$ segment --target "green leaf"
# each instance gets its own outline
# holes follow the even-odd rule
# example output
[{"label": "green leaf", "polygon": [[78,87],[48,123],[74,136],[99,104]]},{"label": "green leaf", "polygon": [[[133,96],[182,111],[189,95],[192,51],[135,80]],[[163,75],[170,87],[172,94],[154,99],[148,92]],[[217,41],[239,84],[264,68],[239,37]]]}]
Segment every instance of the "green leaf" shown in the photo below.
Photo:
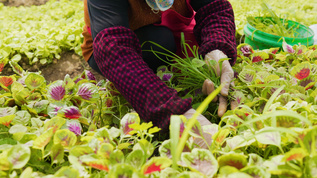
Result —
[{"label": "green leaf", "polygon": [[15,117],[12,122],[12,124],[16,125],[17,124],[25,125],[25,126],[29,124],[31,117],[31,115],[29,114],[30,113],[24,110],[22,110],[17,112],[16,111]]},{"label": "green leaf", "polygon": [[76,157],[79,157],[83,155],[86,155],[94,153],[93,149],[90,147],[86,145],[75,145],[77,146],[73,146],[70,151],[70,155],[72,155]]},{"label": "green leaf", "polygon": [[42,100],[40,101],[33,101],[28,103],[30,104],[26,105],[30,108],[34,109],[38,114],[46,110],[48,105],[49,105],[49,101],[47,100]]},{"label": "green leaf", "polygon": [[160,145],[159,150],[160,156],[165,157],[172,158],[171,144],[171,140],[166,140]]},{"label": "green leaf", "polygon": [[110,157],[111,152],[115,149],[114,148],[110,143],[103,143],[99,146],[101,147],[98,149],[97,155],[98,155],[105,159],[109,159]]},{"label": "green leaf", "polygon": [[81,177],[78,175],[80,175],[78,171],[76,169],[69,167],[63,167],[57,171],[54,175],[56,177],[60,177],[73,178],[77,178]]},{"label": "green leaf", "polygon": [[130,152],[126,158],[126,163],[131,165],[138,170],[141,169],[142,165],[144,164],[146,160],[144,154],[142,150],[133,150],[131,153]]},{"label": "green leaf", "polygon": [[61,144],[63,147],[68,148],[69,148],[75,145],[77,141],[77,138],[75,134],[69,130],[67,129],[64,129],[60,130],[56,131],[56,132],[54,136],[54,144]]},{"label": "green leaf", "polygon": [[26,77],[25,82],[25,84],[28,88],[32,90],[37,89],[41,87],[46,85],[45,82],[45,78],[42,76],[35,73],[31,73]]},{"label": "green leaf", "polygon": [[14,63],[18,63],[22,58],[23,57],[19,54],[14,55],[11,59],[11,61],[16,62]]},{"label": "green leaf", "polygon": [[111,177],[115,178],[116,177],[140,177],[143,175],[140,175],[138,171],[130,165],[128,164],[116,164],[115,166],[110,169],[108,176]]},{"label": "green leaf", "polygon": [[191,152],[192,153],[185,153],[187,152],[182,153],[181,158],[182,161],[186,163],[186,164],[191,170],[198,171],[208,177],[212,177],[217,173],[218,169],[218,162],[209,150],[203,149],[194,148]]},{"label": "green leaf", "polygon": [[246,173],[253,177],[269,178],[271,178],[271,174],[264,168],[262,167],[264,166],[249,166],[245,167],[240,171]]},{"label": "green leaf", "polygon": [[274,132],[275,131],[269,132],[260,132],[265,130],[266,129],[263,129],[259,131],[255,136],[256,140],[260,143],[267,145],[274,145],[278,147],[280,147],[281,143],[281,137],[280,133],[276,131]]},{"label": "green leaf", "polygon": [[195,58],[193,60],[192,58],[192,63],[193,67],[194,67],[198,68],[203,66],[206,65],[205,61]]},{"label": "green leaf", "polygon": [[154,147],[150,142],[144,139],[140,139],[138,143],[134,145],[133,150],[138,150],[138,149],[143,151],[144,153],[145,158],[149,158],[152,155],[155,148]]},{"label": "green leaf", "polygon": [[33,171],[32,167],[26,167],[28,168],[24,169],[25,170],[21,173],[20,178],[29,178],[30,176],[31,174],[32,176]]},{"label": "green leaf", "polygon": [[51,153],[50,153],[52,164],[55,163],[63,163],[64,161],[64,147],[60,144],[54,144],[52,148],[51,149]]},{"label": "green leaf", "polygon": [[247,164],[246,156],[241,154],[235,153],[229,153],[224,155],[223,155],[219,157],[218,158],[219,167],[227,166],[231,166],[236,168],[240,170],[240,169],[244,168]]},{"label": "green leaf", "polygon": [[24,167],[26,165],[30,158],[31,154],[30,148],[26,146],[22,145],[19,144],[12,147],[9,151],[7,157],[8,155],[8,161],[12,164],[12,168],[15,169],[20,169]]},{"label": "green leaf", "polygon": [[42,119],[36,118],[31,118],[31,121],[32,127],[39,128],[40,128],[44,125],[43,121],[40,120]]},{"label": "green leaf", "polygon": [[19,141],[19,143],[24,144],[28,142],[36,139],[37,137],[37,135],[33,133],[25,133],[25,135],[24,133],[22,137]]},{"label": "green leaf", "polygon": [[0,156],[0,170],[7,171],[11,169],[12,167],[12,163],[9,161],[8,156],[8,151],[5,151],[1,153]]},{"label": "green leaf", "polygon": [[51,128],[53,128],[53,133],[54,133],[59,129],[66,123],[66,119],[65,119],[61,117],[57,116],[55,117],[54,117],[48,121],[46,123],[45,121],[44,128],[46,130],[47,130]]},{"label": "green leaf", "polygon": [[125,158],[123,153],[122,151],[117,149],[118,150],[114,150],[110,155],[109,162],[112,166],[113,165],[120,163],[123,163]]},{"label": "green leaf", "polygon": [[26,126],[19,124],[15,124],[17,125],[14,125],[10,128],[9,133],[12,134],[20,132],[22,132],[26,133],[28,129],[27,128]]},{"label": "green leaf", "polygon": [[263,160],[263,159],[260,155],[252,153],[250,153],[249,156],[249,160],[248,165],[262,166],[264,161]]}]

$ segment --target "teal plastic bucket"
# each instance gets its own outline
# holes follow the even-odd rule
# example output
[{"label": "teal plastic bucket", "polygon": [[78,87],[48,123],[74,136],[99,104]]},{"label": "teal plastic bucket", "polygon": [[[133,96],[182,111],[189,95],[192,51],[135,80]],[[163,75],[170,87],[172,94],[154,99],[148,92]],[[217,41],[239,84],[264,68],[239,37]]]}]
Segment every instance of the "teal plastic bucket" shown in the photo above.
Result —
[{"label": "teal plastic bucket", "polygon": [[[287,43],[291,45],[299,44],[299,43],[303,45],[310,46],[314,44],[314,32],[308,27],[297,22],[291,20],[287,20],[289,26],[294,26],[292,25],[298,26],[295,31],[299,34],[296,38],[284,37],[271,34],[258,30],[254,27],[248,23],[245,25],[244,30],[245,40],[244,42],[250,45],[255,49],[268,49],[274,47],[282,47],[283,39],[281,38],[284,38]],[[257,18],[261,18],[263,19],[265,17],[255,17]]]}]

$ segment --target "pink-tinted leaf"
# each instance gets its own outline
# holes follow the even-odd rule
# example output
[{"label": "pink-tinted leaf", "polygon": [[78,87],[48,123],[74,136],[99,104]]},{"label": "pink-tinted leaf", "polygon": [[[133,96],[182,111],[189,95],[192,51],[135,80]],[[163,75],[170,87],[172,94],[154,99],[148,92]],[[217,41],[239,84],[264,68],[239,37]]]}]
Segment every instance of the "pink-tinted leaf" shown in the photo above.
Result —
[{"label": "pink-tinted leaf", "polygon": [[299,80],[301,80],[309,76],[310,72],[311,66],[309,62],[304,62],[300,63],[295,66],[291,69],[290,74],[295,77]]},{"label": "pink-tinted leaf", "polygon": [[80,122],[77,120],[67,120],[66,124],[69,130],[73,132],[74,134],[78,136],[81,135],[82,128]]},{"label": "pink-tinted leaf", "polygon": [[295,51],[291,45],[287,44],[284,38],[283,37],[283,42],[282,46],[284,51],[288,53],[295,53]]},{"label": "pink-tinted leaf", "polygon": [[218,145],[222,145],[225,140],[225,139],[229,134],[230,133],[229,129],[223,129],[219,130],[216,134],[214,134],[212,138],[213,138],[214,142],[218,144]]},{"label": "pink-tinted leaf", "polygon": [[292,148],[289,152],[285,153],[283,160],[283,161],[287,161],[296,160],[301,162],[301,160],[302,162],[304,158],[309,155],[305,149],[303,148]]},{"label": "pink-tinted leaf", "polygon": [[218,169],[218,162],[209,150],[203,149],[194,148],[191,153],[182,153],[181,158],[182,161],[186,163],[187,166],[191,169],[198,171],[203,174],[207,177],[212,177],[217,173]]},{"label": "pink-tinted leaf", "polygon": [[163,157],[152,157],[149,161],[142,166],[142,171],[144,175],[147,175],[156,172],[158,172],[168,167],[172,164],[172,162],[169,158]]},{"label": "pink-tinted leaf", "polygon": [[[256,140],[260,143],[267,145],[274,145],[279,147],[281,143],[281,136],[279,132],[263,132],[256,134]],[[262,131],[264,131],[263,128]]]},{"label": "pink-tinted leaf", "polygon": [[12,61],[9,61],[9,63],[15,73],[21,76],[23,75],[24,71],[22,67],[17,63]]},{"label": "pink-tinted leaf", "polygon": [[254,51],[252,47],[249,45],[244,43],[242,44],[241,44],[237,47],[238,51],[241,51],[242,55],[246,57],[249,57],[253,52],[254,54]]},{"label": "pink-tinted leaf", "polygon": [[68,106],[70,107],[66,107],[59,110],[57,114],[58,116],[63,117],[70,119],[77,119],[81,117],[82,116],[79,110],[76,106]]},{"label": "pink-tinted leaf", "polygon": [[316,76],[311,75],[303,79],[298,82],[299,85],[305,87],[305,90],[307,90],[313,87],[317,81],[316,78]]},{"label": "pink-tinted leaf", "polygon": [[17,144],[19,145],[14,145],[9,151],[7,154],[7,158],[10,163],[12,164],[12,168],[15,169],[20,169],[24,167],[27,163],[29,160],[31,155],[31,151],[30,148],[21,144]]},{"label": "pink-tinted leaf", "polygon": [[94,77],[93,73],[88,70],[86,70],[82,73],[81,77],[84,79],[92,80],[96,80],[95,75]]},{"label": "pink-tinted leaf", "polygon": [[109,171],[108,165],[107,165],[101,160],[97,160],[99,161],[94,161],[86,163],[86,165],[87,165],[93,168],[101,170]]},{"label": "pink-tinted leaf", "polygon": [[103,170],[108,172],[109,171],[108,160],[106,159],[101,159],[97,156],[99,155],[89,154],[91,155],[85,155],[81,156],[81,158],[80,159],[83,164],[91,167],[96,169]]},{"label": "pink-tinted leaf", "polygon": [[14,113],[13,115],[9,115],[1,117],[0,118],[0,124],[4,125],[8,127],[9,127],[11,122],[12,122],[15,117]]},{"label": "pink-tinted leaf", "polygon": [[61,103],[50,103],[47,109],[47,111],[48,115],[52,118],[56,116],[57,116],[58,111],[62,108],[67,106]]},{"label": "pink-tinted leaf", "polygon": [[8,91],[10,90],[6,87],[8,87],[16,80],[15,77],[11,76],[0,76],[0,86],[7,91]]},{"label": "pink-tinted leaf", "polygon": [[173,76],[173,73],[163,73],[162,77],[162,81],[170,81]]},{"label": "pink-tinted leaf", "polygon": [[122,118],[120,122],[121,128],[123,132],[124,135],[128,135],[130,131],[134,130],[133,129],[129,127],[129,125],[137,123],[138,124],[140,123],[140,119],[137,113],[129,113],[127,114]]},{"label": "pink-tinted leaf", "polygon": [[245,83],[250,83],[254,81],[256,77],[256,72],[253,70],[247,69],[242,70],[239,74],[239,76],[238,76],[241,81]]},{"label": "pink-tinted leaf", "polygon": [[82,99],[87,100],[91,100],[93,98],[99,98],[98,92],[98,88],[94,85],[91,83],[84,83],[80,85],[79,85],[77,93],[77,95],[81,97]]},{"label": "pink-tinted leaf", "polygon": [[4,58],[0,60],[0,73],[1,73],[8,62],[9,60],[6,58]]},{"label": "pink-tinted leaf", "polygon": [[48,91],[49,97],[50,97],[55,100],[59,101],[63,99],[65,95],[66,92],[63,81],[61,80],[57,80],[59,81],[56,81],[50,85]]},{"label": "pink-tinted leaf", "polygon": [[269,54],[267,52],[263,51],[258,51],[254,53],[251,55],[252,64],[253,63],[255,63],[269,59]]},{"label": "pink-tinted leaf", "polygon": [[231,153],[223,155],[218,158],[218,162],[220,167],[227,166],[231,166],[236,168],[240,170],[246,166],[247,166],[247,161],[246,156],[241,154],[235,153]]}]

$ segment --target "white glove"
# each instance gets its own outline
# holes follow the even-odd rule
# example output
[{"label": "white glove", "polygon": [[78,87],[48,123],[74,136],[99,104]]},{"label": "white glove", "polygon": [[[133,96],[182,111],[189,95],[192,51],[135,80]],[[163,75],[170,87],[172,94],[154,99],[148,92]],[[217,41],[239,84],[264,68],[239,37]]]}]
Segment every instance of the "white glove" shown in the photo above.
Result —
[{"label": "white glove", "polygon": [[[217,76],[220,76],[220,80],[223,85],[223,83],[225,84],[220,93],[219,100],[218,116],[221,117],[223,116],[227,109],[227,98],[229,90],[230,85],[234,85],[232,81],[234,77],[234,73],[232,68],[228,60],[223,61],[222,66],[222,70],[220,70],[219,63],[218,63],[220,59],[227,58],[227,57],[222,51],[218,50],[214,50],[206,54],[204,60],[209,63],[208,61],[213,60],[217,62],[215,69]],[[208,79],[206,79],[203,84],[202,88],[202,92],[207,95],[208,95],[214,91],[214,83]],[[233,103],[236,101],[231,101],[231,109],[233,109],[236,107],[236,103]],[[216,97],[212,102],[216,102],[218,98]]]}]

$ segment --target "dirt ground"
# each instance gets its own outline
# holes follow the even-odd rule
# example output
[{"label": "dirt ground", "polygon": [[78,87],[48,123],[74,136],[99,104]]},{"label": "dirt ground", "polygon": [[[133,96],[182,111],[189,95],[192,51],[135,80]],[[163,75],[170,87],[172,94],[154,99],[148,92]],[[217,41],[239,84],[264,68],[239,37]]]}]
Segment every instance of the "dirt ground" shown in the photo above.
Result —
[{"label": "dirt ground", "polygon": [[54,60],[54,62],[44,67],[40,67],[40,69],[39,69],[42,73],[47,82],[51,82],[57,80],[63,80],[66,74],[69,74],[71,78],[73,78],[81,74],[84,70],[88,70],[92,72],[98,81],[102,79],[104,79],[104,77],[90,68],[88,64],[82,57],[77,55],[72,52],[66,52],[61,55],[61,59],[57,60]]},{"label": "dirt ground", "polygon": [[[81,74],[85,69],[91,71],[95,76],[97,80],[98,81],[105,78],[103,76],[91,69],[87,63],[82,57],[77,55],[72,52],[64,52],[59,60],[55,59],[54,59],[53,63],[44,66],[38,65],[34,65],[30,66],[25,62],[19,63],[25,71],[26,70],[27,70],[31,72],[41,71],[47,82],[52,82],[58,80],[63,80],[66,74],[69,74],[72,78],[77,76]],[[0,2],[4,3],[4,5],[11,6],[20,6],[41,5],[47,2],[49,0],[0,0]],[[2,72],[1,75],[10,75],[14,74],[10,66],[11,65],[7,65]]]}]

